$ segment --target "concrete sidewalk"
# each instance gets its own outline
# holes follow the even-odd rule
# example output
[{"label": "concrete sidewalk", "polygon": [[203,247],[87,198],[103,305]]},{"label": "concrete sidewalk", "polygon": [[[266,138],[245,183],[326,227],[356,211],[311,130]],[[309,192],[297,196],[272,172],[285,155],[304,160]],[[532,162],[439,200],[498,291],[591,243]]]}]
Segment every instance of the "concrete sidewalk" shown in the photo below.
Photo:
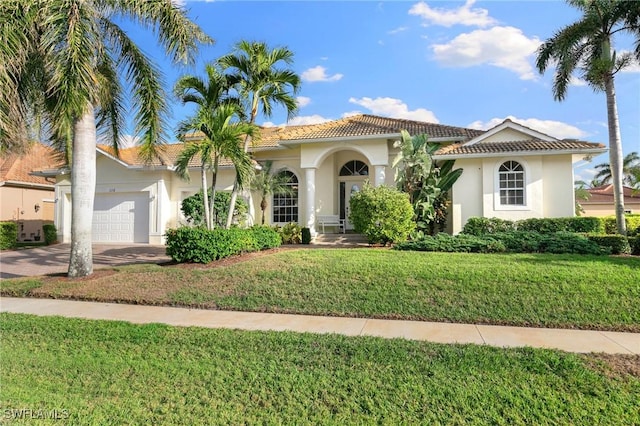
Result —
[{"label": "concrete sidewalk", "polygon": [[189,326],[251,330],[262,330],[322,333],[334,333],[351,336],[375,336],[387,338],[404,338],[414,340],[423,340],[440,343],[464,343],[483,344],[501,347],[520,347],[524,346],[555,349],[578,353],[601,352],[612,354],[640,354],[640,333],[511,327],[482,325],[372,319],[223,311],[74,301],[50,299],[16,298],[1,297],[0,302],[0,312],[22,313],[40,315],[57,315],[66,317],[105,320],[120,320],[135,323],[162,323],[175,326]]}]

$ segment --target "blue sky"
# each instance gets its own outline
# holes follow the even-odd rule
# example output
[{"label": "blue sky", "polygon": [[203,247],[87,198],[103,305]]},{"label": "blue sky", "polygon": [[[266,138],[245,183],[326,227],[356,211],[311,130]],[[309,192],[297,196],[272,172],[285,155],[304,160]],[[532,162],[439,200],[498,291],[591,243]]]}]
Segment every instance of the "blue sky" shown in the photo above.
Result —
[{"label": "blue sky", "polygon": [[[507,117],[559,138],[575,138],[607,144],[606,109],[604,94],[595,92],[577,78],[570,88],[565,102],[555,102],[551,91],[552,69],[541,77],[534,68],[535,52],[540,43],[579,17],[577,11],[560,1],[338,1],[214,1],[193,1],[175,0],[217,43],[201,49],[197,63],[189,68],[174,67],[160,55],[151,36],[140,32],[134,26],[126,27],[148,54],[157,60],[170,87],[181,73],[202,73],[203,64],[231,51],[233,44],[243,39],[263,41],[272,46],[286,46],[295,53],[294,70],[302,76],[302,88],[299,94],[299,112],[292,124],[316,123],[361,113],[436,122],[443,124],[484,129],[492,127]],[[640,65],[617,76],[618,107],[624,153],[640,150]],[[590,181],[595,163],[608,162],[608,155],[602,155],[589,164],[579,164],[576,169],[577,177]],[[259,117],[258,124],[281,125],[286,123],[286,114],[278,109],[271,118]],[[172,126],[191,111],[172,100]],[[618,51],[632,49],[632,41],[629,37],[617,39],[615,47]]]}]

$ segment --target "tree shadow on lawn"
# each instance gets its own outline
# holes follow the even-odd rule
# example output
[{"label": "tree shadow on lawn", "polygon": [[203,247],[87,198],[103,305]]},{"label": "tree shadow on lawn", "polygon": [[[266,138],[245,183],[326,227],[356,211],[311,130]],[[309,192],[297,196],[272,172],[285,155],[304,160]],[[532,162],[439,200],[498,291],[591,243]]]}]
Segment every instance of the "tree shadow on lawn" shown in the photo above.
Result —
[{"label": "tree shadow on lawn", "polygon": [[526,254],[520,253],[514,253],[512,254],[522,256],[516,261],[523,262],[527,262],[533,264],[549,264],[569,266],[577,262],[594,263],[606,263],[618,266],[630,267],[636,269],[640,269],[640,257],[628,255],[600,255],[561,254],[545,253],[530,253]]}]

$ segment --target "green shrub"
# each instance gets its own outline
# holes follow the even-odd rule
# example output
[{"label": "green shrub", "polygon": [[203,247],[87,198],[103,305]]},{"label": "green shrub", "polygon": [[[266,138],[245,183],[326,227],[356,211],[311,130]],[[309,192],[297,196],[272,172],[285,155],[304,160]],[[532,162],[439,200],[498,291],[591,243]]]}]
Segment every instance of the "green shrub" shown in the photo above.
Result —
[{"label": "green shrub", "polygon": [[540,242],[543,238],[542,234],[536,232],[524,231],[512,231],[508,232],[503,232],[492,234],[491,237],[503,243],[507,251],[519,253],[534,253],[539,251]]},{"label": "green shrub", "polygon": [[302,244],[310,244],[311,240],[311,235],[310,228],[306,227],[303,227],[301,231],[301,236]]},{"label": "green shrub", "polygon": [[542,235],[539,245],[539,252],[543,253],[566,254],[593,254],[598,255],[603,254],[607,254],[611,251],[602,248],[596,243],[591,241],[585,236],[579,234],[566,232],[557,232],[555,233]]},{"label": "green shrub", "polygon": [[579,233],[600,234],[604,233],[604,226],[600,218],[596,217],[579,217],[568,217],[563,219],[567,222],[566,231],[571,232]]},{"label": "green shrub", "polygon": [[15,247],[17,242],[17,237],[18,233],[17,224],[14,222],[0,222],[0,250],[10,249]]},{"label": "green shrub", "polygon": [[513,231],[493,234],[490,237],[502,243],[508,252],[523,253],[554,253],[558,254],[562,253],[573,254],[605,254],[611,251],[610,247],[606,246],[601,248],[596,242],[590,241],[586,236],[574,233],[566,232],[560,232],[545,234],[532,231]]},{"label": "green shrub", "polygon": [[591,241],[597,244],[601,247],[609,251],[613,254],[627,254],[631,252],[631,248],[627,237],[617,234],[615,235],[587,235],[587,238]]},{"label": "green shrub", "polygon": [[300,244],[302,240],[302,234],[301,227],[296,223],[292,222],[287,224],[282,227],[278,227],[277,229],[281,237],[283,244]]},{"label": "green shrub", "polygon": [[630,252],[631,254],[636,256],[640,256],[640,236],[635,236],[637,237],[629,237],[628,240],[630,247]]},{"label": "green shrub", "polygon": [[435,236],[431,236],[427,235],[420,239],[398,243],[393,248],[400,250],[425,251],[442,252],[463,252],[486,253],[505,252],[505,246],[501,242],[489,237],[479,237],[471,235],[461,234],[454,236],[444,233],[440,233]]},{"label": "green shrub", "polygon": [[55,243],[57,240],[57,231],[54,224],[44,224],[43,226],[43,230],[45,242],[48,245]]},{"label": "green shrub", "polygon": [[517,230],[522,231],[526,231],[537,232],[541,234],[548,234],[557,232],[566,231],[566,223],[560,218],[530,218],[528,219],[521,220],[516,223]]},{"label": "green shrub", "polygon": [[258,250],[263,250],[278,247],[282,244],[282,239],[280,235],[276,229],[272,227],[268,226],[255,225],[251,228],[250,228],[254,235],[254,236]]},{"label": "green shrub", "polygon": [[[640,234],[640,214],[626,214],[625,219],[626,227],[628,236],[635,236]],[[616,220],[615,216],[608,216],[606,217],[598,218],[603,222],[604,232],[607,234],[616,234],[617,232]]]},{"label": "green shrub", "polygon": [[472,235],[479,236],[501,232],[507,232],[515,230],[515,226],[514,222],[497,218],[472,217],[469,218],[462,231],[462,233]]},{"label": "green shrub", "polygon": [[[199,192],[183,200],[181,204],[181,210],[188,223],[197,226],[201,226],[206,224],[204,217],[203,193],[201,189]],[[213,211],[214,226],[225,226],[226,222],[230,203],[231,193],[222,191],[216,191],[216,197],[214,201],[214,213]],[[246,215],[248,211],[248,206],[246,202],[243,198],[238,198],[236,204],[234,215],[234,219],[240,223],[244,223],[246,219]],[[207,195],[211,196],[211,190],[209,190]]]},{"label": "green shrub", "polygon": [[414,216],[414,211],[407,194],[386,186],[373,187],[365,183],[364,188],[359,192],[351,196],[350,205],[351,209],[349,219],[353,223],[355,231],[366,236],[370,244],[377,243],[387,244],[405,241],[415,227]]},{"label": "green shrub", "polygon": [[206,263],[244,252],[258,250],[258,244],[253,231],[249,229],[232,228],[228,229],[217,228],[213,230],[209,230],[199,227],[182,227],[175,229],[168,229],[166,235],[166,253],[175,261],[179,263]]}]

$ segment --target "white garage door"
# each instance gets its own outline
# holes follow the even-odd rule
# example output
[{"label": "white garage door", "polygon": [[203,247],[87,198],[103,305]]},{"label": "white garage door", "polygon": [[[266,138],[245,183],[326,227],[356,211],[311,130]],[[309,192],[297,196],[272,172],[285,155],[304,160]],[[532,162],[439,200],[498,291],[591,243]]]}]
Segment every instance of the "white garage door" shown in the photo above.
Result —
[{"label": "white garage door", "polygon": [[94,242],[112,242],[149,243],[149,197],[147,192],[140,193],[96,193],[94,205],[92,236]]}]

